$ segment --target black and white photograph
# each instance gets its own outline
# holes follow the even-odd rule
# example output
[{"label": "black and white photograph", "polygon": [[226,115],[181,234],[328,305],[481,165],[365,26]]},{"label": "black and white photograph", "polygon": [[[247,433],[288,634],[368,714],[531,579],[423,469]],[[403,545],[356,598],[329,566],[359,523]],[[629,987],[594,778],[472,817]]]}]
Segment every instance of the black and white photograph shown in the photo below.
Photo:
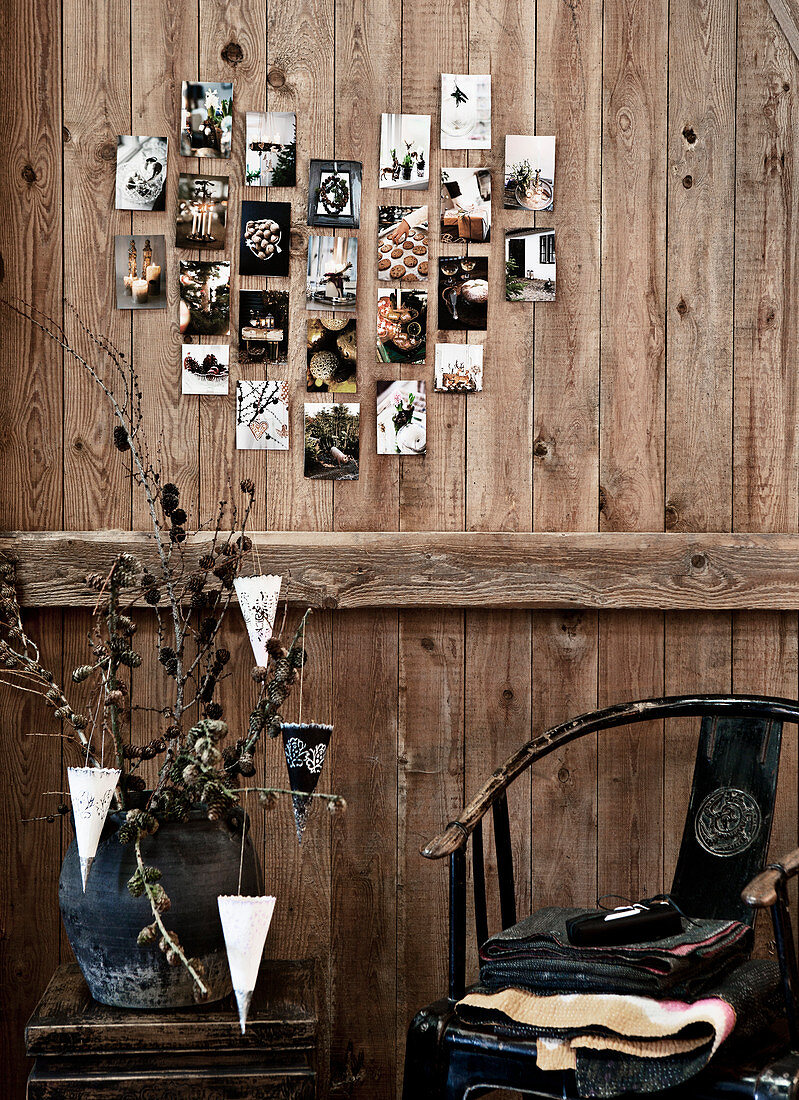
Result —
[{"label": "black and white photograph", "polygon": [[360,162],[339,160],[324,160],[314,159],[309,162],[308,205],[307,225],[318,227],[359,228],[360,216],[362,177],[362,166]]},{"label": "black and white photograph", "polygon": [[236,447],[240,450],[278,450],[285,451],[289,449],[289,384],[284,380],[238,380],[236,384]]},{"label": "black and white photograph", "polygon": [[239,274],[247,276],[286,276],[289,272],[291,213],[291,203],[246,200],[241,203],[241,228]]},{"label": "black and white photograph", "polygon": [[503,203],[505,208],[535,212],[552,211],[554,207],[555,159],[555,136],[506,135],[505,142],[504,190]]},{"label": "black and white photograph", "polygon": [[490,242],[491,216],[491,171],[486,168],[463,168],[441,167],[440,241],[443,249],[452,244],[485,243]]},{"label": "black and white photograph", "polygon": [[308,392],[353,393],[357,392],[357,337],[356,322],[355,318],[326,316],[307,318],[306,359],[306,384]]},{"label": "black and white photograph", "polygon": [[188,261],[180,260],[180,300],[179,327],[181,335],[228,335],[230,330],[230,261]]},{"label": "black and white photograph", "polygon": [[440,256],[438,263],[438,328],[445,331],[486,330],[487,324],[489,286],[488,281],[488,261],[486,257],[464,256]]},{"label": "black and white photograph", "polygon": [[426,289],[397,287],[392,289],[387,288],[378,290],[376,345],[377,361],[387,363],[420,363],[425,361],[427,348],[426,342],[428,297]]},{"label": "black and white photograph", "polygon": [[435,376],[434,387],[436,392],[464,394],[483,391],[483,363],[484,349],[482,344],[446,343],[437,343],[435,349]]},{"label": "black and white photograph", "polygon": [[289,296],[287,291],[267,289],[263,290],[244,290],[239,292],[238,307],[238,360],[242,363],[263,363],[267,365],[285,365],[288,361],[289,327]]},{"label": "black and white photograph", "polygon": [[196,82],[184,81],[182,85],[182,104],[180,138],[180,154],[184,156],[228,159],[231,154],[233,118],[233,84],[229,82]]},{"label": "black and white photograph", "polygon": [[182,394],[187,395],[227,395],[229,391],[229,344],[189,344],[183,343],[181,350],[182,374]]},{"label": "black and white photograph", "polygon": [[429,263],[428,244],[428,206],[413,207],[381,205],[378,209],[378,276],[379,280],[412,281],[427,280]]},{"label": "black and white photograph", "polygon": [[219,249],[225,246],[229,185],[228,178],[180,173],[178,183],[178,191],[175,244],[176,248],[195,249]]},{"label": "black and white photograph", "polygon": [[289,112],[263,112],[247,111],[245,121],[245,182],[247,186],[262,187],[294,187],[296,183],[296,114]]},{"label": "black and white photograph", "polygon": [[505,237],[506,300],[514,302],[550,302],[555,300],[556,284],[555,231],[551,228],[506,230]]},{"label": "black and white photograph", "polygon": [[357,284],[357,262],[358,240],[353,237],[327,236],[309,236],[306,295],[306,309],[331,310],[337,312],[354,312],[356,308]]},{"label": "black and white photograph", "polygon": [[445,74],[441,74],[441,123],[440,144],[442,149],[491,149],[491,76],[486,74]]},{"label": "black and white photograph", "polygon": [[164,235],[120,235],[115,237],[115,294],[117,308],[130,310],[151,309],[164,309],[167,303],[166,284],[166,250]]},{"label": "black and white photograph", "polygon": [[165,203],[168,139],[164,137],[119,135],[117,139],[116,178],[116,209],[139,211],[164,211]]},{"label": "black and white photograph", "polygon": [[378,381],[376,385],[376,397],[377,453],[385,455],[411,455],[422,456],[426,454],[426,382],[418,380]]},{"label": "black and white photograph", "polygon": [[391,114],[383,113],[381,119],[379,166],[379,187],[384,188],[396,188],[410,190],[427,190],[429,183],[429,166],[431,119],[429,115],[409,114]]},{"label": "black and white photograph", "polygon": [[314,480],[359,480],[359,449],[360,403],[316,403],[306,402],[304,410],[305,417],[304,436],[305,455],[304,462],[305,477]]}]

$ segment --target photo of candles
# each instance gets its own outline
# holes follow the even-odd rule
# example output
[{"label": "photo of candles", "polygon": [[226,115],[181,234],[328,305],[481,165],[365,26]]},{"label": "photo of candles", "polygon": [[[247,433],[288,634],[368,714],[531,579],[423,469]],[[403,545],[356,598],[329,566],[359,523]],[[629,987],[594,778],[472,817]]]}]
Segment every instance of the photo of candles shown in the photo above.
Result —
[{"label": "photo of candles", "polygon": [[166,260],[165,239],[163,235],[120,235],[115,237],[115,266],[116,304],[118,309],[163,309],[166,305]]},{"label": "photo of candles", "polygon": [[181,173],[179,177],[175,244],[177,248],[203,248],[214,249],[224,247],[225,241],[229,183],[227,177],[202,176]]},{"label": "photo of candles", "polygon": [[246,116],[246,185],[264,187],[268,186],[283,187],[292,187],[296,185],[296,114],[287,112],[259,112],[247,111]]},{"label": "photo of candles", "polygon": [[229,158],[231,154],[233,95],[233,84],[228,82],[182,82],[182,105],[180,137],[180,152],[182,156],[218,158]]},{"label": "photo of candles", "polygon": [[244,363],[288,364],[289,302],[288,292],[272,290],[244,290],[239,292],[238,327],[238,360]]},{"label": "photo of candles", "polygon": [[180,260],[180,304],[179,327],[182,335],[228,335],[230,327],[230,262],[190,261]]}]

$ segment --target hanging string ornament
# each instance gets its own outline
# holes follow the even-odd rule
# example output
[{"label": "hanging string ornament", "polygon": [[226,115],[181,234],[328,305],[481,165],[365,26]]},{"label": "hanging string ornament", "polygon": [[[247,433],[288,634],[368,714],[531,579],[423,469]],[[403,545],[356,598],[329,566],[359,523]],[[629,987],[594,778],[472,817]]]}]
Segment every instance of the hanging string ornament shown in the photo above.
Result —
[{"label": "hanging string ornament", "polygon": [[234,585],[257,665],[265,667],[268,663],[267,644],[272,636],[282,580],[281,575],[261,575],[251,577],[237,577],[234,581]]},{"label": "hanging string ornament", "polygon": [[74,821],[83,892],[85,893],[86,885],[112,798],[120,777],[120,770],[100,767],[69,767],[67,771]]},{"label": "hanging string ornament", "polygon": [[317,787],[333,729],[332,725],[301,723],[296,724],[282,723],[282,733],[298,841],[301,844],[312,801],[311,796]]},{"label": "hanging string ornament", "polygon": [[237,1004],[241,1033],[245,1034],[247,1018],[258,975],[266,938],[271,922],[276,900],[274,896],[250,897],[239,895],[218,896],[218,907],[223,930],[230,973]]}]

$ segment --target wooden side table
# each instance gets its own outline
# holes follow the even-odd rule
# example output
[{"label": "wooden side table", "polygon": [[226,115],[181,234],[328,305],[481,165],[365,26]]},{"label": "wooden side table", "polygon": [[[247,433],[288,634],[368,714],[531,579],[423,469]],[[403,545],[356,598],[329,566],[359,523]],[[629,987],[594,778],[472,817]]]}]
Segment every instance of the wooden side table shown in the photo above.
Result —
[{"label": "wooden side table", "polygon": [[76,963],[59,966],[26,1027],[27,1054],[36,1059],[26,1087],[28,1100],[215,1100],[311,1100],[316,1097],[316,1062],[317,1020],[313,961],[264,961],[245,1033],[241,1034],[232,997],[213,1005],[150,1013],[105,1007],[92,999]]}]

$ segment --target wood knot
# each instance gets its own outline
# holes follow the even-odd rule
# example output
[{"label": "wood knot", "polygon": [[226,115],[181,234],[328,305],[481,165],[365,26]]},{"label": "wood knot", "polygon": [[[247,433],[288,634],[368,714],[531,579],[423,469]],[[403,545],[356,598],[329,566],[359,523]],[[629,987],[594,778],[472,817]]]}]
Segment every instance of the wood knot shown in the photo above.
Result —
[{"label": "wood knot", "polygon": [[38,177],[33,167],[29,164],[25,164],[21,171],[22,178],[29,184],[34,183]]},{"label": "wood knot", "polygon": [[608,505],[607,494],[604,487],[600,486],[598,492],[598,509],[600,513],[606,510]]},{"label": "wood knot", "polygon": [[782,86],[782,91],[786,93],[791,90],[790,89],[790,85],[788,82],[784,82]]},{"label": "wood knot", "polygon": [[664,511],[664,525],[666,530],[674,530],[677,528],[679,520],[679,512],[677,508],[674,504],[667,504]]},{"label": "wood knot", "polygon": [[244,56],[243,50],[239,44],[231,41],[221,50],[221,56],[224,61],[231,66],[236,67],[243,60]]},{"label": "wood knot", "polygon": [[116,160],[117,149],[116,144],[109,141],[100,145],[98,151],[99,159],[110,162]]},{"label": "wood knot", "polygon": [[702,553],[696,553],[691,556],[690,562],[693,568],[698,570],[707,567],[707,557]]},{"label": "wood knot", "polygon": [[690,189],[693,185],[693,176],[689,174],[684,176],[682,182],[684,189]]},{"label": "wood knot", "polygon": [[71,139],[71,133],[67,127],[63,125],[62,130],[62,139],[63,143],[68,143]]},{"label": "wood knot", "polygon": [[507,688],[503,690],[502,695],[503,700],[508,703],[512,701],[514,697],[514,693],[511,689]]},{"label": "wood knot", "polygon": [[533,450],[534,456],[542,458],[548,456],[550,448],[548,443],[540,438],[535,441]]},{"label": "wood knot", "polygon": [[304,251],[307,246],[306,243],[306,237],[303,231],[293,226],[290,231],[289,240],[290,249],[296,251]]},{"label": "wood knot", "polygon": [[271,88],[280,88],[284,86],[286,82],[286,77],[284,72],[278,68],[272,68],[267,75],[267,81]]},{"label": "wood knot", "polygon": [[82,439],[78,438],[74,440],[73,446],[74,450],[78,451],[82,451],[84,445]]},{"label": "wood knot", "polygon": [[569,781],[570,777],[570,772],[568,768],[564,766],[559,769],[557,775],[557,779],[561,784],[565,784]]},{"label": "wood knot", "polygon": [[683,318],[688,311],[688,306],[683,297],[681,297],[676,307],[676,312]]},{"label": "wood knot", "polygon": [[689,145],[693,145],[697,140],[697,136],[695,132],[692,127],[686,126],[683,131],[682,134],[685,140]]},{"label": "wood knot", "polygon": [[428,637],[424,637],[421,641],[421,647],[425,650],[432,653],[435,649],[435,644],[432,639]]}]

